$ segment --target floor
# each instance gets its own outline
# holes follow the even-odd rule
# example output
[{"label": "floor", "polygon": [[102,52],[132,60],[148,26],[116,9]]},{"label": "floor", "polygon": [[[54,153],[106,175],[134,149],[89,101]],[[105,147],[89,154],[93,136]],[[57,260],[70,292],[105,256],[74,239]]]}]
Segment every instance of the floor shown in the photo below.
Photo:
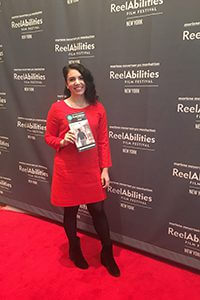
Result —
[{"label": "floor", "polygon": [[2,203],[0,203],[0,211],[2,209],[3,210],[16,211],[17,212],[26,213],[28,213],[24,211],[13,207]]}]

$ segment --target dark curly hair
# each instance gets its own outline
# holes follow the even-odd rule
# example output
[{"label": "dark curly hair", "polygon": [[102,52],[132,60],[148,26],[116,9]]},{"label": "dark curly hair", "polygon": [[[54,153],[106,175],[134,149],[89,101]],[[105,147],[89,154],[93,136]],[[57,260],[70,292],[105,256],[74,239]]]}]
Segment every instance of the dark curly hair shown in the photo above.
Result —
[{"label": "dark curly hair", "polygon": [[[93,77],[90,71],[81,64],[77,63],[73,63],[63,67],[63,73],[65,81],[67,80],[67,77],[70,70],[73,69],[77,70],[83,77],[84,83],[85,81],[86,89],[84,95],[86,99],[89,104],[95,104],[98,99],[98,97],[96,94],[96,90]],[[71,96],[69,89],[65,86],[64,93],[65,94],[67,98]]]}]

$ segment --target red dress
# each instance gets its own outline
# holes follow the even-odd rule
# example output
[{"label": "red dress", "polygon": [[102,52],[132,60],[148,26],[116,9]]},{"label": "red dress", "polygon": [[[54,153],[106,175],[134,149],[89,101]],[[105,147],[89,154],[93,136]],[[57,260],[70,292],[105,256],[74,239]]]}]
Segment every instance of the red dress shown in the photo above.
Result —
[{"label": "red dress", "polygon": [[[52,104],[52,105],[48,113],[47,122],[47,127],[45,135],[45,139],[46,143],[56,149],[54,160],[53,176],[51,190],[51,201],[53,205],[60,206],[73,206],[101,201],[106,198],[106,192],[102,187],[100,175],[101,175],[101,168],[110,167],[111,163],[107,124],[106,114],[103,106],[100,102],[80,109],[69,107],[63,100]],[[66,118],[67,114],[84,111],[90,125],[96,143],[96,147],[82,152],[79,152],[74,144],[70,144],[62,148],[60,146],[60,142],[64,137],[69,128],[68,122]]]}]

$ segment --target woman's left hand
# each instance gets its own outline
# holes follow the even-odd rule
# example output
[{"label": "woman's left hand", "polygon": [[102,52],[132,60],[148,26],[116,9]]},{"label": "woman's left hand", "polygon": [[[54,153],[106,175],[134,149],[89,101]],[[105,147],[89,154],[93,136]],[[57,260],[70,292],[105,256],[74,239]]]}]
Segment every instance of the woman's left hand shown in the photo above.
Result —
[{"label": "woman's left hand", "polygon": [[103,168],[101,174],[101,181],[103,188],[107,188],[109,186],[110,180],[108,170],[108,168]]}]

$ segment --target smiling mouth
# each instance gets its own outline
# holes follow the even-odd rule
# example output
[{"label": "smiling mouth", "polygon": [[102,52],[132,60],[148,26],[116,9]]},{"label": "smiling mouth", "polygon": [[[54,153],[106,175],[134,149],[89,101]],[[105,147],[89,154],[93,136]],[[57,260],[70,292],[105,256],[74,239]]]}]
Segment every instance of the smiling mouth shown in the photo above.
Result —
[{"label": "smiling mouth", "polygon": [[85,88],[81,87],[77,87],[75,88],[74,89],[74,90],[79,91],[83,90]]}]

